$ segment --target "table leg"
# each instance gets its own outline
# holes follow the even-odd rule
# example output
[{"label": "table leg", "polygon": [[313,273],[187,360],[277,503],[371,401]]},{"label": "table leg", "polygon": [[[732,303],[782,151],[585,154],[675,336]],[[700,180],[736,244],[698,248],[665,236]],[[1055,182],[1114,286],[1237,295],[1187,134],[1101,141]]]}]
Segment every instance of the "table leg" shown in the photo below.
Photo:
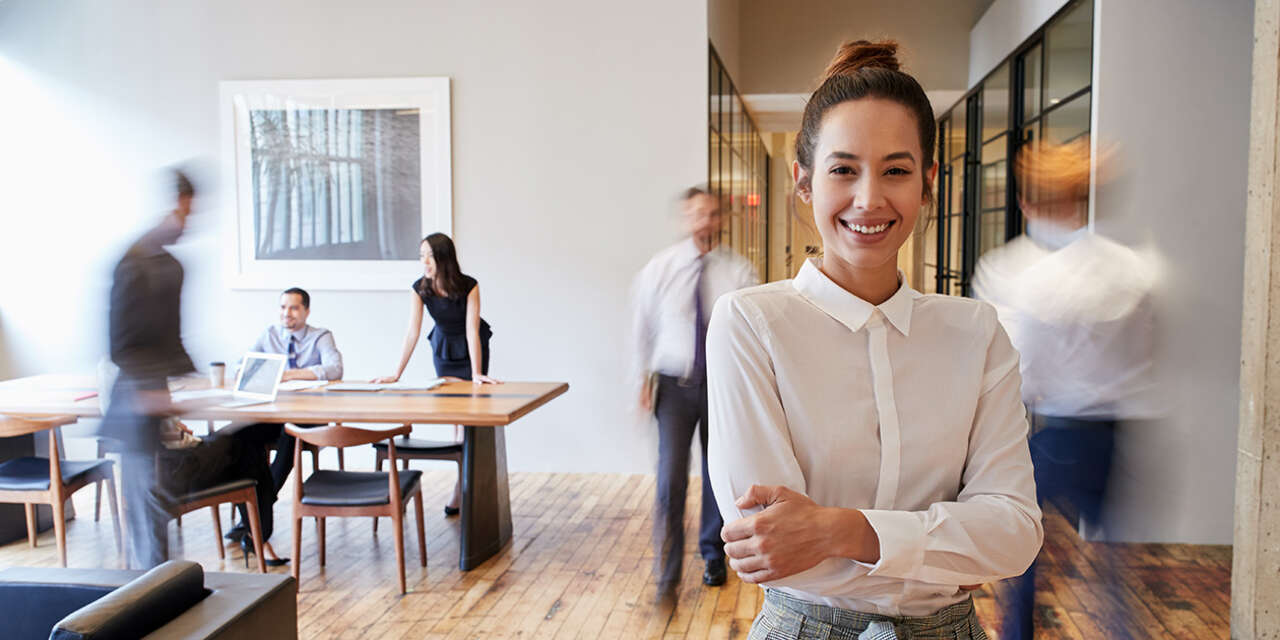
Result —
[{"label": "table leg", "polygon": [[512,527],[507,470],[504,427],[483,427],[465,426],[462,475],[461,518],[462,535],[459,567],[461,571],[467,571],[477,567],[500,550],[511,539]]}]

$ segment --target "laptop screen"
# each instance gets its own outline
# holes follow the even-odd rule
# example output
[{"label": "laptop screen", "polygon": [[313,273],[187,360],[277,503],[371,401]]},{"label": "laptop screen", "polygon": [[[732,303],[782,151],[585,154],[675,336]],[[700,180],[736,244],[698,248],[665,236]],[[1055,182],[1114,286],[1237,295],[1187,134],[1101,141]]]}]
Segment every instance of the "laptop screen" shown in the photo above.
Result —
[{"label": "laptop screen", "polygon": [[273,393],[276,383],[285,364],[284,359],[257,357],[251,354],[245,357],[244,368],[237,387],[237,391],[256,394],[269,395]]}]

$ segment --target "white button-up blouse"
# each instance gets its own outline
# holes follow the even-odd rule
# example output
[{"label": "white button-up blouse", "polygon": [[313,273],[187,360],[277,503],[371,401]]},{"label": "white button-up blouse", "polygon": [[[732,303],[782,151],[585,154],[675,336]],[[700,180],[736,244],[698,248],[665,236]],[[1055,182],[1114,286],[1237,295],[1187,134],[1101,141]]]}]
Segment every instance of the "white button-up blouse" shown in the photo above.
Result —
[{"label": "white button-up blouse", "polygon": [[806,571],[766,584],[806,600],[857,611],[908,616],[926,615],[968,597],[958,585],[985,583],[1022,573],[1037,555],[1043,534],[1027,441],[1028,425],[1020,394],[1018,357],[990,305],[969,299],[921,294],[905,285],[878,307],[854,296],[826,277],[814,259],[805,263],[796,278],[726,294],[717,303],[708,331],[709,471],[718,505],[727,524],[753,512],[736,509],[735,502],[752,484],[788,486],[822,505],[862,510],[880,539],[881,558],[873,565],[833,557]]}]

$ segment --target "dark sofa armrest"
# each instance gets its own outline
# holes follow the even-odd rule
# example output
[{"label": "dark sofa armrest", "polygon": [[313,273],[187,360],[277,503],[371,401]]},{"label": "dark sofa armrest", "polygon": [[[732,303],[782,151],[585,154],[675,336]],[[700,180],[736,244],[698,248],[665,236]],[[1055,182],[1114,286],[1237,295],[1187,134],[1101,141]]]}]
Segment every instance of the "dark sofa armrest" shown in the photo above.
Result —
[{"label": "dark sofa armrest", "polygon": [[70,583],[64,584],[45,582],[38,579],[27,581],[19,579],[15,581],[6,576],[0,576],[0,635],[7,639],[24,640],[46,640],[56,623],[70,613],[99,599],[116,588],[118,584],[86,584]]},{"label": "dark sofa armrest", "polygon": [[49,640],[119,640],[140,638],[161,627],[206,597],[209,592],[204,586],[204,572],[198,563],[184,561],[171,561],[160,565],[90,604],[65,617],[54,628]]}]

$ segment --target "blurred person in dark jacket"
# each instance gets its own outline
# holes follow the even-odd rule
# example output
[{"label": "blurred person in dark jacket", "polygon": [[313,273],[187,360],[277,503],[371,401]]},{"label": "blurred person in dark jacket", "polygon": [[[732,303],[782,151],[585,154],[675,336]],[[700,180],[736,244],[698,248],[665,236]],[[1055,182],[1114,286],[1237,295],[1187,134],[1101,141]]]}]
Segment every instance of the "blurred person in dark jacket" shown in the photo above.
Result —
[{"label": "blurred person in dark jacket", "polygon": [[134,568],[150,568],[168,559],[167,523],[171,518],[177,497],[192,491],[239,478],[254,478],[258,483],[258,499],[264,540],[271,534],[274,493],[264,447],[227,429],[206,439],[196,437],[174,417],[176,410],[170,402],[167,379],[195,371],[182,342],[180,309],[184,272],[180,262],[165,249],[181,237],[191,212],[196,190],[187,174],[176,170],[173,175],[176,206],[161,221],[129,247],[115,268],[110,297],[109,326],[110,359],[118,368],[102,426],[102,435],[116,440],[122,455],[122,486],[129,537],[129,561]]}]

